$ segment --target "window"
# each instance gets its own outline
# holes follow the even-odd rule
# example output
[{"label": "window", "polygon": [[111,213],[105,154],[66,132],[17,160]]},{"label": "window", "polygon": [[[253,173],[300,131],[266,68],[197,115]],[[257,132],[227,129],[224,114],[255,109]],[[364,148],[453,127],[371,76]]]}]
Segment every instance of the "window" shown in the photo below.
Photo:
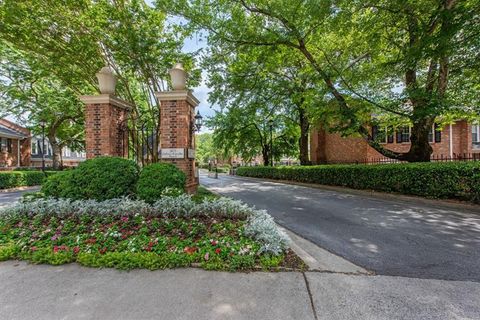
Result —
[{"label": "window", "polygon": [[429,133],[428,137],[428,141],[431,143],[435,142],[436,143],[440,143],[441,141],[441,133],[440,127],[438,124],[434,124],[432,127],[431,131]]},{"label": "window", "polygon": [[31,154],[34,155],[38,155],[39,153],[39,149],[37,140],[33,139],[31,141]]},{"label": "window", "polygon": [[66,157],[71,157],[72,155],[71,150],[67,147],[66,146],[63,150],[63,156]]},{"label": "window", "polygon": [[386,133],[386,128],[377,126],[373,126],[372,129],[372,139],[380,143],[386,143],[387,136]]},{"label": "window", "polygon": [[7,139],[7,151],[8,153],[12,153],[13,149],[12,143],[12,139]]},{"label": "window", "polygon": [[376,141],[380,143],[393,143],[394,141],[394,131],[393,127],[385,127],[373,126],[372,129],[372,138]]},{"label": "window", "polygon": [[0,138],[0,151],[3,152],[7,151],[7,138]]},{"label": "window", "polygon": [[472,125],[472,142],[480,142],[480,125]]},{"label": "window", "polygon": [[476,144],[480,144],[480,125],[476,124],[475,124],[473,125],[472,126],[472,143]]},{"label": "window", "polygon": [[399,143],[410,142],[410,127],[408,126],[403,126],[405,127],[401,127],[397,128],[396,137],[396,142]]}]

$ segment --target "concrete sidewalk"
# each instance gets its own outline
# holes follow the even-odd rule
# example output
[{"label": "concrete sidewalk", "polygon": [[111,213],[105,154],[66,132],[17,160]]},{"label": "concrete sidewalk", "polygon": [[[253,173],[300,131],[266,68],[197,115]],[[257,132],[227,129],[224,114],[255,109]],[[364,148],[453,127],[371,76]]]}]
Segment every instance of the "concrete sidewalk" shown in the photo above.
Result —
[{"label": "concrete sidewalk", "polygon": [[439,280],[424,280],[382,276],[352,275],[318,272],[240,273],[211,272],[198,269],[181,269],[158,271],[135,270],[127,272],[110,269],[85,268],[75,264],[61,266],[33,265],[22,262],[11,261],[0,263],[0,319],[38,319],[187,319],[356,319],[480,319],[480,284],[471,282],[450,282]]}]

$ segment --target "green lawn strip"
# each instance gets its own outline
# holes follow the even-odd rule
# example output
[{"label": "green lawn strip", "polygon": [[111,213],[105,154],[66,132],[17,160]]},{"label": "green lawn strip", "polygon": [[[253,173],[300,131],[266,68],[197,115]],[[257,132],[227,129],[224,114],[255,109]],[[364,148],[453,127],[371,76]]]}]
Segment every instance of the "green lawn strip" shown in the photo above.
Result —
[{"label": "green lawn strip", "polygon": [[[209,217],[189,218],[172,218],[140,215],[130,216],[95,216],[89,215],[79,216],[74,214],[63,217],[37,215],[33,217],[18,215],[0,217],[0,261],[14,259],[57,265],[73,262],[92,267],[109,267],[127,270],[137,268],[143,268],[152,270],[196,265],[208,270],[252,270],[258,268],[273,270],[286,266],[286,258],[290,253],[282,253],[278,255],[259,253],[260,243],[244,235],[243,229],[246,221],[241,219],[222,219]],[[293,265],[289,264],[289,268],[305,268],[301,262],[297,261]]]}]

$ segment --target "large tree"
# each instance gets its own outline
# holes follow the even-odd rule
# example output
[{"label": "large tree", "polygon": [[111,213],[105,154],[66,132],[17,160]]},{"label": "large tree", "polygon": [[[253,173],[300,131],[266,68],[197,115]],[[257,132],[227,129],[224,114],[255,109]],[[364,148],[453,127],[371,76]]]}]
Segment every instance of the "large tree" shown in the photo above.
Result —
[{"label": "large tree", "polygon": [[270,165],[273,159],[278,160],[283,156],[290,156],[294,157],[298,156],[298,150],[295,146],[299,136],[299,129],[295,122],[292,121],[284,116],[285,110],[280,109],[270,101],[264,100],[260,97],[253,97],[247,104],[243,103],[240,107],[232,104],[222,110],[222,112],[217,112],[212,118],[207,121],[207,125],[214,130],[213,137],[214,145],[222,151],[224,156],[232,155],[232,154],[240,156],[245,161],[249,161],[259,155],[263,158],[264,165]]},{"label": "large tree", "polygon": [[[143,0],[96,1],[88,0],[68,0],[64,1],[48,0],[41,1],[31,0],[5,0],[0,3],[0,39],[23,54],[30,60],[34,61],[50,76],[77,95],[93,94],[98,92],[95,74],[103,65],[109,65],[116,71],[118,78],[117,95],[134,105],[130,123],[130,135],[138,158],[144,155],[141,149],[139,123],[148,126],[158,142],[159,134],[159,107],[152,92],[166,90],[168,86],[167,77],[168,69],[177,61],[183,62],[187,70],[192,71],[189,80],[193,86],[198,82],[199,74],[198,70],[193,70],[193,56],[181,53],[184,38],[189,31],[174,26],[168,27],[165,13],[153,9]],[[155,161],[158,154],[157,143],[147,144],[149,158]]]},{"label": "large tree", "polygon": [[[300,136],[292,138],[298,138],[298,151],[300,163],[305,165],[309,163],[309,133],[310,129],[309,112],[313,105],[318,105],[316,80],[309,72],[308,67],[298,54],[281,48],[265,47],[240,47],[231,52],[221,47],[211,47],[204,59],[202,65],[207,72],[209,77],[208,85],[212,90],[209,97],[211,103],[220,106],[224,111],[232,106],[236,108],[252,108],[252,101],[262,101],[276,109],[272,112],[283,117],[282,122],[291,125],[297,125],[299,130],[294,130],[295,135],[300,130]],[[257,114],[246,112],[253,116]]]},{"label": "large tree", "polygon": [[[364,138],[371,146],[384,155],[395,159],[411,161],[429,161],[432,150],[428,142],[428,135],[435,120],[468,103],[459,99],[459,87],[450,88],[449,83],[462,83],[455,77],[461,77],[463,68],[474,69],[471,65],[478,65],[479,20],[480,4],[474,0],[431,0],[409,1],[398,0],[346,1],[290,0],[199,0],[191,1],[179,0],[170,2],[169,10],[185,17],[198,27],[209,31],[208,39],[211,46],[230,48],[239,47],[282,47],[299,52],[321,80],[327,92],[326,100],[334,100],[337,123],[333,124],[337,130],[343,132],[355,132]],[[365,112],[358,112],[359,108],[364,111],[393,114],[409,119],[412,125],[411,148],[407,153],[398,153],[386,149],[375,140],[369,128],[376,120],[365,121]]]},{"label": "large tree", "polygon": [[67,146],[74,149],[79,149],[83,140],[83,110],[82,105],[72,90],[61,85],[55,78],[43,73],[42,68],[34,61],[26,59],[22,54],[11,48],[0,44],[0,89],[2,93],[0,97],[0,116],[10,115],[18,119],[23,123],[28,125],[34,134],[41,134],[43,124],[46,129],[46,135],[52,147],[52,166],[56,169],[61,168],[62,149]]}]

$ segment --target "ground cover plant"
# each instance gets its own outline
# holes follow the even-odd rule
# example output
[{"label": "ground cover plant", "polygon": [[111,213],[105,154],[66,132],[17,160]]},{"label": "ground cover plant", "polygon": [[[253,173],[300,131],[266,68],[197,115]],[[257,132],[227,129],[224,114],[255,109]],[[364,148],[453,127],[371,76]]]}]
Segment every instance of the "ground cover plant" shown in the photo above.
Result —
[{"label": "ground cover plant", "polygon": [[237,169],[236,175],[263,178],[285,180],[328,185],[343,186],[358,189],[365,189],[388,192],[394,192],[432,198],[446,198],[466,200],[474,202],[480,202],[480,162],[451,162],[447,163],[411,163],[368,165],[329,165],[282,167],[242,167]]},{"label": "ground cover plant", "polygon": [[253,209],[237,201],[224,198],[206,199],[202,203],[195,202],[190,195],[182,195],[177,197],[165,196],[151,205],[143,201],[137,201],[124,198],[99,202],[94,200],[37,199],[0,210],[0,260],[17,259],[27,260],[36,263],[61,264],[74,262],[93,267],[112,267],[122,269],[140,268],[157,269],[192,266],[197,266],[211,270],[231,270],[276,269],[283,267],[304,268],[303,263],[288,248],[289,238],[278,229],[273,220],[266,212]]}]

